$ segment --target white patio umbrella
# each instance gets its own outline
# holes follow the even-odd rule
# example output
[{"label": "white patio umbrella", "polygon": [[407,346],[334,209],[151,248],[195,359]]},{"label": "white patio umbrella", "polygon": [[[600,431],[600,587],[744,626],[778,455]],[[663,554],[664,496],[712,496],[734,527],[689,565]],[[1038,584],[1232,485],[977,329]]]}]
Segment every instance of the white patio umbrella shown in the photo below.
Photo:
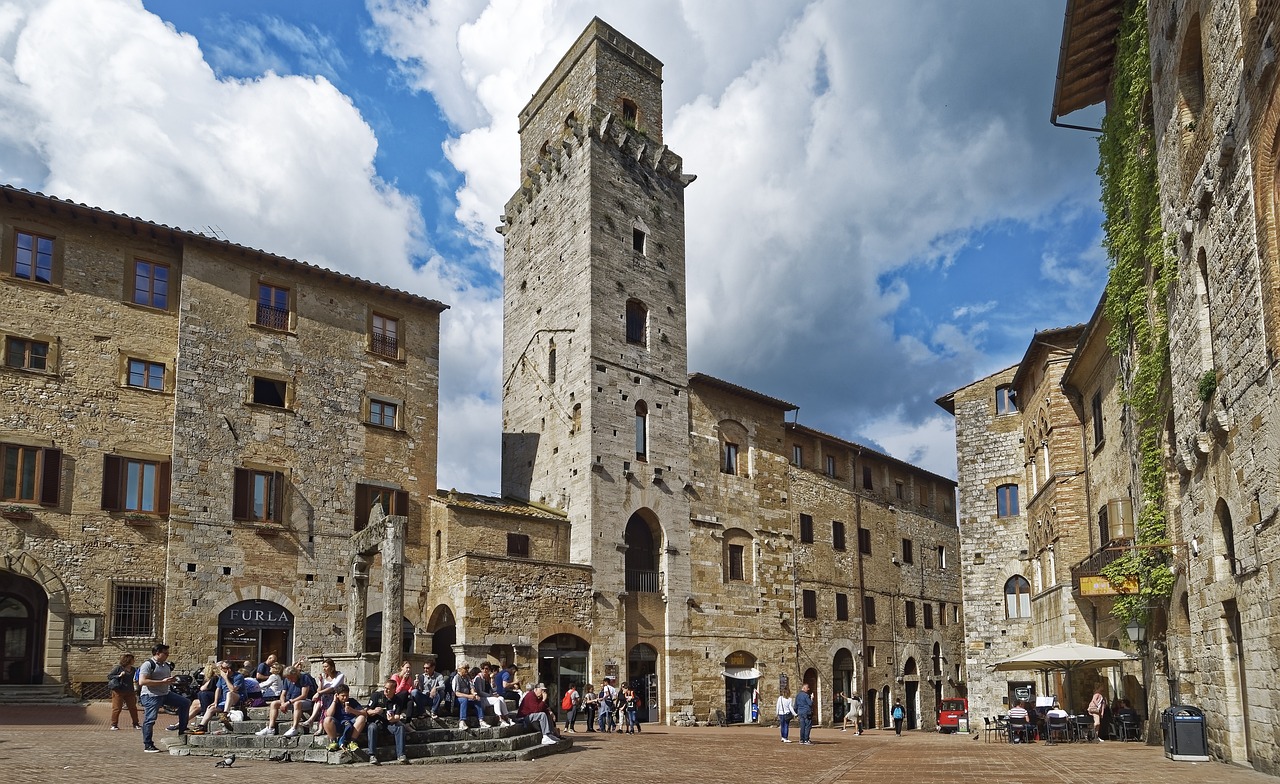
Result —
[{"label": "white patio umbrella", "polygon": [[1044,672],[1059,670],[1067,673],[1069,696],[1071,672],[1078,669],[1089,669],[1118,666],[1125,661],[1137,661],[1138,657],[1120,650],[1080,644],[1073,641],[1036,647],[991,665],[992,671],[1019,671],[1032,670]]}]

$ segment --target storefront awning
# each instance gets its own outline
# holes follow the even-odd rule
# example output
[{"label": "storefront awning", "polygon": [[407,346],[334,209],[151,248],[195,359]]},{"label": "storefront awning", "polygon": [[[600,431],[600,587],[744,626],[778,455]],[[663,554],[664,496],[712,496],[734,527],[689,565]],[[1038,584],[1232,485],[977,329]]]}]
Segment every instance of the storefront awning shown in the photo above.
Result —
[{"label": "storefront awning", "polygon": [[743,680],[752,680],[760,678],[761,674],[757,669],[744,667],[726,667],[722,673],[722,677]]}]

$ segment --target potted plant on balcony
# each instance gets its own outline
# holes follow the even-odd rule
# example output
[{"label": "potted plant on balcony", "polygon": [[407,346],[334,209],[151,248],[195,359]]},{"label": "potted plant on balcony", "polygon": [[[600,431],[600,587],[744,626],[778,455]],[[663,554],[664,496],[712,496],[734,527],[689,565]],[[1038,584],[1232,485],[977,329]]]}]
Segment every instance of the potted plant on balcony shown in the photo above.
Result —
[{"label": "potted plant on balcony", "polygon": [[27,507],[21,505],[11,504],[0,507],[0,516],[12,521],[29,521],[33,519],[32,511]]}]

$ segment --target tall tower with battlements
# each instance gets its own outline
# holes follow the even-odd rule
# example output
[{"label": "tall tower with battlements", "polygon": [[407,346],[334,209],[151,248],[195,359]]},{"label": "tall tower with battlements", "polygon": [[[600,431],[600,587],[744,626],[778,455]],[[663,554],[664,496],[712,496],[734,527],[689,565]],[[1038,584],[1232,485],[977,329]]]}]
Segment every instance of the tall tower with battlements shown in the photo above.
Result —
[{"label": "tall tower with battlements", "polygon": [[638,646],[649,645],[667,660],[684,655],[670,644],[687,627],[690,461],[686,323],[684,188],[695,178],[682,173],[682,160],[663,144],[661,62],[605,23],[594,18],[520,114],[522,185],[506,205],[499,230],[505,237],[502,494],[564,510],[570,518],[570,560],[593,567],[597,628],[591,631],[593,663],[625,662]]}]

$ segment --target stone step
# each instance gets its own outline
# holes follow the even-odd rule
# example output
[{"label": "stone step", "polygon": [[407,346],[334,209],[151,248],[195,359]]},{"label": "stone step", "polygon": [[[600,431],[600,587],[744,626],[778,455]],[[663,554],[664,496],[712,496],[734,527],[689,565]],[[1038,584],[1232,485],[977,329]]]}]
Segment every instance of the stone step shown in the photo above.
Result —
[{"label": "stone step", "polygon": [[79,704],[79,700],[72,695],[68,694],[64,685],[58,684],[25,685],[13,684],[7,684],[0,687],[0,705],[64,705]]}]

